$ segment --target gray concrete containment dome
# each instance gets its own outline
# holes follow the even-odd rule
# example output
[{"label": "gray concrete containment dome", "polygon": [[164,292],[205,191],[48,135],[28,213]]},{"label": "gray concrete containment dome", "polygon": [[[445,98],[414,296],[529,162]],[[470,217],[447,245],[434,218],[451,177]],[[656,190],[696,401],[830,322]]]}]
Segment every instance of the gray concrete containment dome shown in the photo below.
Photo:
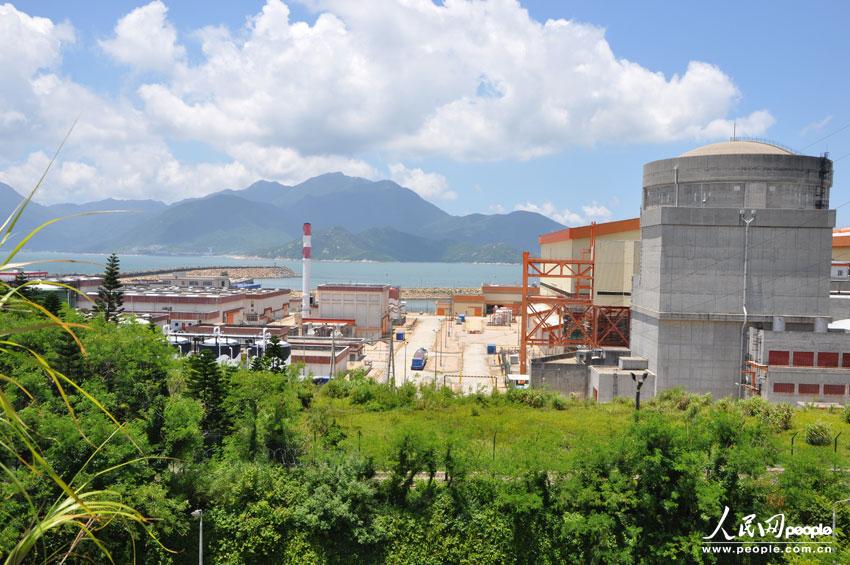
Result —
[{"label": "gray concrete containment dome", "polygon": [[828,158],[799,155],[773,144],[751,141],[731,141],[703,146],[677,157],[644,164],[639,270],[633,283],[631,342],[633,354],[648,358],[658,390],[679,386],[695,392],[709,392],[716,396],[737,396],[745,351],[744,334],[750,328],[773,330],[772,321],[779,318],[793,330],[812,331],[818,319],[829,317],[829,287],[832,231],[836,213],[829,209],[829,194],[832,183],[832,163]]}]

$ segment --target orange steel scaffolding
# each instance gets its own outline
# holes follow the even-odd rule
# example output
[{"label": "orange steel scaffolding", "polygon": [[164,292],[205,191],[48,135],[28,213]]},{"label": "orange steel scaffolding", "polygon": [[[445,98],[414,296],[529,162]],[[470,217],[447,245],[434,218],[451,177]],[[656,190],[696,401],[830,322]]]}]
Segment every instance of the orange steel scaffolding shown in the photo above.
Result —
[{"label": "orange steel scaffolding", "polygon": [[[579,259],[554,259],[532,258],[528,252],[523,253],[523,276],[521,302],[520,347],[520,373],[526,373],[528,346],[579,347],[628,346],[628,335],[630,312],[629,307],[594,306],[595,222],[591,227],[588,249],[583,250]],[[573,292],[563,291],[561,295],[547,296],[529,293],[529,282],[531,278],[573,279]]]}]

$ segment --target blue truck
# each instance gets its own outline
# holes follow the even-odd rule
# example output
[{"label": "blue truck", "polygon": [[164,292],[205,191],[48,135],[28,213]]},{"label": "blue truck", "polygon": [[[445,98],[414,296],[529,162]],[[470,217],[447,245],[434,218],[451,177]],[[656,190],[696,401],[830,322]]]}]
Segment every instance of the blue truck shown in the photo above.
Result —
[{"label": "blue truck", "polygon": [[411,370],[424,370],[427,360],[427,350],[423,348],[419,348],[414,354],[411,364]]}]

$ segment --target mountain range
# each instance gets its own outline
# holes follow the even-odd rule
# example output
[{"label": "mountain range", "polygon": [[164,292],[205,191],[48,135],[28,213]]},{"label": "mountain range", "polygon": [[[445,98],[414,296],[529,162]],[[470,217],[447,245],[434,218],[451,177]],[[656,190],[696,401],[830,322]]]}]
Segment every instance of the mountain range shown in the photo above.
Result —
[{"label": "mountain range", "polygon": [[[519,211],[503,214],[451,215],[408,189],[388,180],[374,181],[331,172],[292,186],[261,180],[246,188],[224,190],[200,198],[186,199],[169,205],[155,200],[105,200],[80,204],[30,204],[15,231],[20,237],[39,224],[53,218],[109,210],[120,212],[72,217],[49,226],[28,242],[27,249],[78,252],[109,252],[151,254],[246,254],[264,257],[300,258],[301,252],[300,228],[305,220],[313,224],[313,256],[318,259],[337,259],[390,261],[442,261],[519,262],[522,251],[536,249],[538,235],[564,226],[538,213]],[[0,215],[12,210],[23,197],[11,187],[0,182]]]}]

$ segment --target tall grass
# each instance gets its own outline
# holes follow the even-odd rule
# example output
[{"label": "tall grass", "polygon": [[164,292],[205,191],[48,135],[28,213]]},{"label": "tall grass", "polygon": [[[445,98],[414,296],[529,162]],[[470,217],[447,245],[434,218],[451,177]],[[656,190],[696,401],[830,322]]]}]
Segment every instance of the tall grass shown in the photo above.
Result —
[{"label": "tall grass", "polygon": [[[0,460],[0,470],[18,495],[26,501],[31,517],[29,529],[20,532],[19,541],[5,560],[5,564],[19,564],[30,558],[35,548],[51,531],[76,530],[78,535],[62,547],[51,547],[52,554],[42,557],[48,560],[65,560],[74,553],[85,539],[94,544],[105,558],[112,561],[109,551],[97,538],[96,532],[114,522],[128,521],[147,526],[147,520],[141,513],[125,504],[117,493],[109,490],[94,490],[87,484],[61,478],[44,454],[7,394],[7,388],[13,387],[32,400],[32,394],[16,379],[0,372],[0,450],[9,456]],[[93,396],[71,379],[55,369],[37,352],[20,344],[15,338],[21,334],[54,325],[70,335],[85,356],[85,350],[74,330],[85,326],[66,322],[23,293],[21,288],[0,281],[0,311],[26,311],[36,314],[40,321],[0,334],[0,356],[22,353],[31,357],[50,379],[81,437],[90,444],[78,422],[69,397],[69,392],[80,396],[103,412],[114,424],[115,430],[107,442],[120,433],[132,441],[130,435],[108,410]],[[0,226],[0,272],[27,267],[32,262],[15,262],[15,258],[31,239],[42,230],[63,218],[51,219],[34,228],[13,244],[14,231],[36,192],[41,186],[73,129],[72,125],[36,184]],[[18,472],[22,469],[41,481],[48,481],[58,493],[55,502],[46,509],[36,507],[25,485],[33,481],[21,481]],[[23,285],[50,284],[78,293],[76,289],[62,283],[41,281],[29,281]],[[93,474],[97,476],[145,457],[140,451],[139,458]],[[17,471],[3,461],[17,461]],[[103,449],[105,442],[95,448],[95,454]]]}]

